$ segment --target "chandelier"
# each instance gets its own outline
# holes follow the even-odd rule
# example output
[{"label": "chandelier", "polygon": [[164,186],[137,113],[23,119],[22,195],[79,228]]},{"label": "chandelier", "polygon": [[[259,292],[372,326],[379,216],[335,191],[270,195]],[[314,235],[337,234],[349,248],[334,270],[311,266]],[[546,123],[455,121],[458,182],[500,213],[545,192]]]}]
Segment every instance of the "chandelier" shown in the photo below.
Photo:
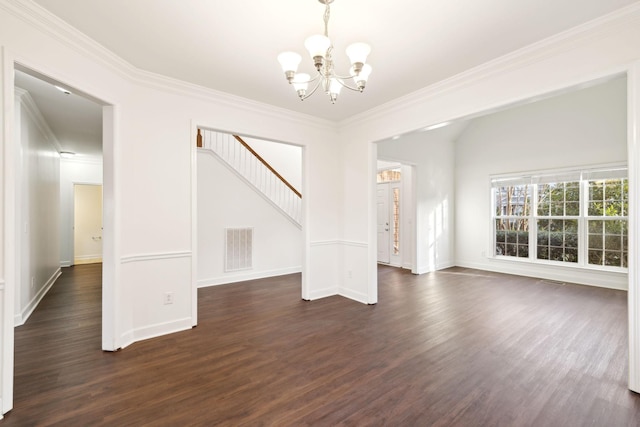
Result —
[{"label": "chandelier", "polygon": [[[296,73],[302,57],[296,52],[283,52],[278,57],[287,81],[292,84],[300,99],[304,100],[314,94],[320,85],[329,97],[333,105],[343,87],[355,91],[363,92],[372,69],[371,65],[366,64],[366,59],[371,50],[370,46],[365,43],[353,43],[346,48],[346,53],[350,60],[351,66],[349,76],[337,75],[334,70],[333,53],[333,46],[328,36],[328,24],[330,17],[330,4],[335,0],[317,0],[321,3],[326,5],[324,16],[324,35],[314,35],[307,38],[304,44],[314,62],[317,73],[312,79],[308,73]],[[344,82],[352,77],[356,87],[350,86]],[[307,91],[309,84],[315,84],[309,94]]]}]

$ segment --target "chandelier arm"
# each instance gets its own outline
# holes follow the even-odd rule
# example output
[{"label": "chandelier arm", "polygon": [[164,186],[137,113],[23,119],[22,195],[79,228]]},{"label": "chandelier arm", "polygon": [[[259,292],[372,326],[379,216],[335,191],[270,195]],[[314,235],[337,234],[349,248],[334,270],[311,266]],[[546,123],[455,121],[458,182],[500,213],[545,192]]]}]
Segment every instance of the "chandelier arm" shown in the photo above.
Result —
[{"label": "chandelier arm", "polygon": [[362,91],[358,89],[350,86],[346,84],[341,80],[343,78],[338,78],[336,79],[341,86],[347,89],[357,92],[361,92]]},{"label": "chandelier arm", "polygon": [[340,79],[349,80],[353,78],[354,76],[351,75],[347,76],[343,76],[335,74],[331,77],[334,77]]},{"label": "chandelier arm", "polygon": [[304,82],[296,82],[299,83],[308,83],[306,84],[312,83],[319,79],[322,76],[319,73],[315,75],[316,76]]},{"label": "chandelier arm", "polygon": [[317,79],[318,79],[318,80],[315,86],[312,91],[303,97],[299,99],[304,100],[308,98],[314,94],[320,85],[320,84],[322,81],[322,79],[319,79],[317,78],[320,76],[318,75],[313,79],[309,81],[311,82]]}]

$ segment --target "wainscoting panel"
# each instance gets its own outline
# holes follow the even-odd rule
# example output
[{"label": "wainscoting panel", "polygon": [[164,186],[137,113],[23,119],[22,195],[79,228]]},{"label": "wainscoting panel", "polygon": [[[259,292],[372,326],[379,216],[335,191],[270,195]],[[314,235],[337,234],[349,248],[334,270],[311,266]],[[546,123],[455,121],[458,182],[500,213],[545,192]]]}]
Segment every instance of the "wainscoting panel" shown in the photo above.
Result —
[{"label": "wainscoting panel", "polygon": [[306,275],[308,294],[306,297],[310,300],[314,300],[334,295],[338,295],[340,287],[340,280],[341,276],[339,267],[342,254],[342,246],[341,242],[337,240],[331,241],[316,241],[310,242],[307,256],[313,260]]},{"label": "wainscoting panel", "polygon": [[365,304],[369,303],[368,288],[368,254],[369,246],[366,242],[346,241],[342,241],[343,258],[343,280],[338,293],[343,296]]},{"label": "wainscoting panel", "polygon": [[[126,307],[124,314],[126,318],[123,324],[129,324],[133,326],[121,335],[123,347],[137,341],[192,328],[192,295],[194,291],[191,281],[184,278],[191,277],[192,265],[191,252],[187,251],[171,252],[140,254],[121,257],[121,277],[127,278],[122,285],[122,289],[131,294],[123,295]],[[129,306],[127,301],[135,301],[137,305]]]}]

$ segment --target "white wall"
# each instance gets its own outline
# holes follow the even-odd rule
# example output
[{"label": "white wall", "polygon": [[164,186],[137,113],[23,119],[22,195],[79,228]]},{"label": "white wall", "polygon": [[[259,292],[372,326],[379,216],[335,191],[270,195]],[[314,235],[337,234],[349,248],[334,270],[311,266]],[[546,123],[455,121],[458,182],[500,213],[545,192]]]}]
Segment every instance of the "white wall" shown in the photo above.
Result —
[{"label": "white wall", "polygon": [[[415,239],[417,255],[417,267],[413,272],[419,274],[452,266],[454,262],[453,248],[454,228],[454,143],[453,139],[455,135],[450,128],[442,128],[431,131],[408,134],[396,140],[387,140],[377,144],[378,157],[415,165],[415,214]],[[403,220],[406,230],[410,224],[405,224]]]},{"label": "white wall", "polygon": [[302,193],[302,148],[299,146],[279,143],[246,137],[242,137],[244,141],[266,161],[284,178],[298,191]]},{"label": "white wall", "polygon": [[597,285],[627,289],[627,273],[608,273],[557,266],[537,265],[493,258],[489,176],[494,174],[567,168],[627,161],[627,137],[626,78],[619,78],[610,82],[517,107],[472,120],[456,143],[456,264],[463,266]]},{"label": "white wall", "polygon": [[[255,190],[244,182],[209,150],[198,150],[198,286],[206,286],[264,277],[300,272],[302,264],[302,232],[294,223],[278,210]],[[225,228],[253,227],[253,269],[231,272],[224,272],[225,255],[224,257]]]},{"label": "white wall", "polygon": [[59,156],[52,140],[51,132],[28,93],[17,94],[16,136],[20,143],[22,161],[20,174],[21,186],[20,196],[21,200],[20,219],[18,223],[19,240],[19,250],[22,255],[19,275],[21,284],[16,288],[15,311],[15,324],[20,325],[24,323],[60,274],[59,261],[59,249],[60,235],[58,226],[59,218]]},{"label": "white wall", "polygon": [[102,185],[103,179],[102,163],[95,161],[85,161],[74,159],[63,159],[60,160],[60,231],[61,235],[60,246],[60,266],[67,267],[73,264],[74,256],[73,240],[74,238],[73,228],[74,214],[74,183],[85,184]]},{"label": "white wall", "polygon": [[[103,127],[106,135],[113,135],[113,142],[104,141],[105,237],[103,306],[104,348],[116,349],[146,338],[191,328],[195,322],[197,302],[195,260],[196,195],[194,191],[196,179],[195,130],[198,125],[223,131],[304,146],[304,159],[314,159],[304,166],[303,235],[304,247],[302,297],[310,299],[336,294],[340,288],[342,277],[338,274],[341,257],[341,170],[336,170],[334,160],[340,146],[334,123],[173,80],[136,69],[108,52],[97,44],[29,2],[11,2],[0,0],[0,44],[3,48],[2,95],[11,94],[14,61],[48,76],[79,92],[83,92],[106,104],[109,117]],[[15,199],[9,191],[3,193],[4,225],[0,237],[1,245],[13,246],[12,221]],[[5,249],[3,261],[11,271],[2,271],[6,287],[13,289],[13,264]],[[4,153],[12,153],[13,139],[5,122],[0,147]],[[6,188],[13,189],[12,162],[3,163],[1,171]],[[4,398],[10,397],[7,376],[11,365],[8,361],[4,366]],[[5,100],[3,119],[13,117],[13,107]],[[163,304],[165,292],[174,292],[174,304]],[[13,307],[5,304],[3,314],[13,316]],[[3,339],[11,340],[10,332],[4,327]],[[12,348],[9,340],[2,348]],[[3,411],[11,404],[3,401]],[[107,251],[108,236],[112,242]]]}]

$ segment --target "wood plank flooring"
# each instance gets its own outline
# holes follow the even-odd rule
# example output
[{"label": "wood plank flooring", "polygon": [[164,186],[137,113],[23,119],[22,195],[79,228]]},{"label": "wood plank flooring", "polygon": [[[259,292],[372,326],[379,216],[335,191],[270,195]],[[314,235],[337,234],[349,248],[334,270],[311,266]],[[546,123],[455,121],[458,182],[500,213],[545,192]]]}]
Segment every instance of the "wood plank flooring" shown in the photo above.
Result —
[{"label": "wood plank flooring", "polygon": [[338,296],[311,302],[300,301],[300,275],[293,275],[201,289],[199,293],[199,326],[191,330],[138,343],[112,354],[100,351],[100,264],[67,268],[26,324],[16,329],[14,409],[0,422],[0,426],[145,426],[589,426],[640,426],[640,397],[627,390],[627,304],[625,292],[456,268],[420,276],[389,267],[379,267],[379,304],[369,307]]}]

